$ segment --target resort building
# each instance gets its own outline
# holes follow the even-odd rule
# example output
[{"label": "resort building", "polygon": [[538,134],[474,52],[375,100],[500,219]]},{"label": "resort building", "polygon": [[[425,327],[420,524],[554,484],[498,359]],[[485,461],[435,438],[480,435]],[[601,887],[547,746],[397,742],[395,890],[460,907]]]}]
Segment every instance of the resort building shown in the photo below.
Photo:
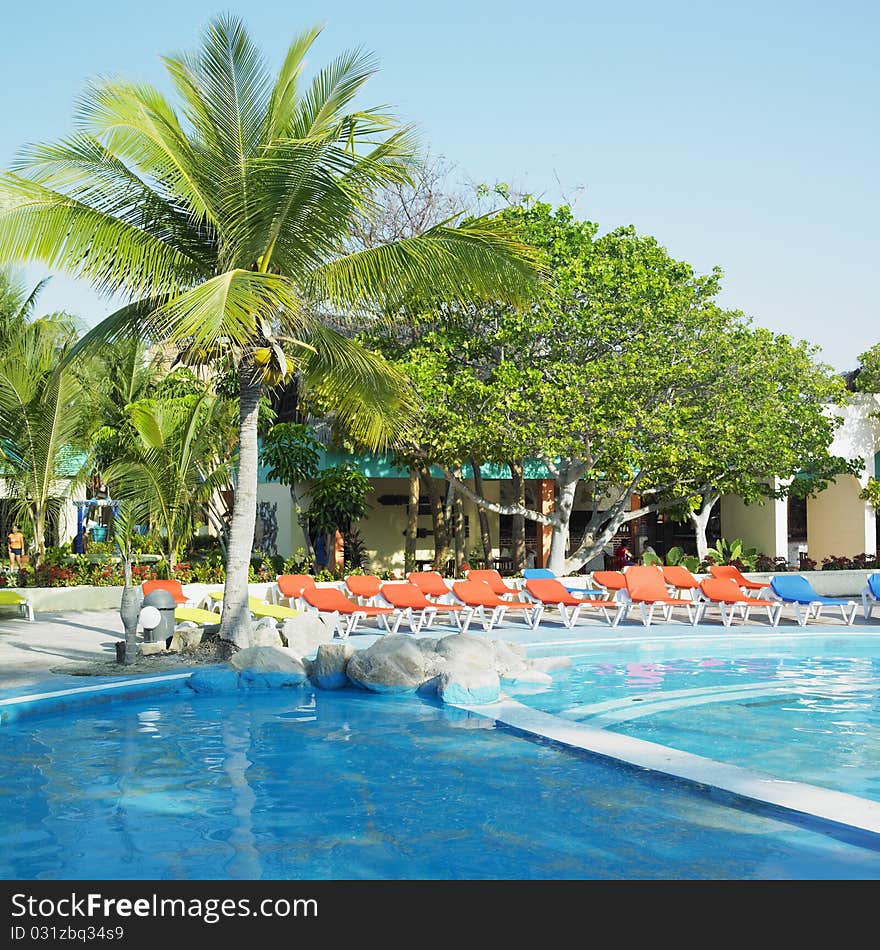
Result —
[{"label": "resort building", "polygon": [[[871,505],[858,497],[870,478],[880,472],[880,423],[872,414],[880,412],[880,394],[854,394],[848,406],[831,410],[844,418],[830,451],[837,456],[865,461],[861,476],[842,475],[813,498],[773,500],[747,506],[738,496],[724,496],[717,505],[708,529],[709,540],[740,538],[763,554],[798,565],[803,554],[820,564],[825,557],[873,554],[878,550],[878,516]],[[356,526],[364,544],[370,570],[403,570],[409,484],[408,471],[381,455],[348,456],[325,449],[321,461],[321,469],[349,461],[370,478],[373,489],[368,499],[371,510]],[[270,552],[288,556],[304,545],[302,529],[295,521],[287,487],[270,481],[260,474],[257,543]],[[661,554],[674,544],[695,551],[692,528],[662,515],[653,513],[626,523],[605,551],[609,556],[620,542],[639,554],[648,544]],[[552,511],[554,484],[543,464],[529,459],[525,468],[527,506],[543,512]],[[488,511],[487,515],[496,566],[503,571],[511,569],[512,518]],[[484,494],[492,501],[510,505],[515,499],[508,467],[488,464],[481,467]],[[543,567],[549,555],[550,532],[533,521],[525,520],[528,563]],[[419,508],[417,560],[424,565],[433,561],[432,521],[427,497],[421,494]],[[467,556],[478,547],[482,557],[477,507],[463,499]],[[590,501],[579,488],[570,527],[572,541],[577,544],[589,517]],[[462,475],[471,485],[473,474],[467,465]],[[603,568],[600,557],[587,569]],[[442,480],[439,468],[432,474]]]}]

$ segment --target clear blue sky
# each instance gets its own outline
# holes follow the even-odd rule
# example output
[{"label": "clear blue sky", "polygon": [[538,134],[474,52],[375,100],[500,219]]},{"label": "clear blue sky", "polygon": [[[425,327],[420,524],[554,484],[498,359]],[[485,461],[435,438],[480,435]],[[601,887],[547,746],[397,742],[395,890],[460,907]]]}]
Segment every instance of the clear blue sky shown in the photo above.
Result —
[{"label": "clear blue sky", "polygon": [[[327,25],[311,57],[319,66],[345,48],[362,44],[376,53],[383,68],[367,90],[371,103],[392,103],[400,115],[419,124],[425,145],[455,163],[464,179],[505,182],[557,202],[567,195],[579,216],[597,221],[603,230],[631,223],[704,272],[717,263],[725,272],[723,304],[748,312],[759,324],[820,344],[823,358],[841,370],[855,364],[857,355],[880,338],[875,280],[880,242],[880,178],[877,174],[880,12],[877,2],[677,2],[512,2],[447,0],[437,4],[392,2],[210,3],[203,0],[121,0],[113,4],[74,4],[52,0],[31,5],[2,1],[3,53],[0,68],[5,118],[0,132],[0,161],[5,167],[22,143],[55,138],[68,129],[76,96],[88,76],[114,73],[163,83],[160,54],[191,47],[209,17],[225,10],[240,14],[272,63],[277,65],[292,35],[315,22]],[[77,311],[90,325],[109,311],[111,305],[59,275],[45,292],[43,306]]]}]

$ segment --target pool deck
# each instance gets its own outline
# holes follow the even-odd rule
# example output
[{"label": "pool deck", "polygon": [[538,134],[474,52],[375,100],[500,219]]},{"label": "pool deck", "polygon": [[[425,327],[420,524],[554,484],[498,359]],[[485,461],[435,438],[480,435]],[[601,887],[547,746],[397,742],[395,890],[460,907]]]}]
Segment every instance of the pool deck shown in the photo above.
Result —
[{"label": "pool deck", "polygon": [[[832,615],[801,628],[794,620],[784,616],[776,629],[762,622],[737,623],[727,628],[713,618],[694,626],[683,622],[655,623],[646,628],[638,619],[630,618],[615,628],[592,618],[583,619],[570,631],[550,612],[546,612],[537,630],[532,630],[520,621],[505,622],[486,635],[478,623],[471,624],[470,633],[523,644],[536,652],[546,650],[563,653],[568,645],[579,654],[589,649],[627,643],[708,640],[730,641],[773,639],[790,635],[801,637],[825,636],[829,634],[880,635],[880,615],[868,623],[859,615],[851,626]],[[71,612],[38,613],[34,622],[28,622],[11,611],[0,612],[0,689],[30,686],[65,675],[87,663],[112,659],[115,655],[116,643],[124,637],[121,619],[117,610],[92,610]],[[361,628],[349,640],[355,648],[367,647],[380,637],[372,623]],[[434,637],[455,633],[454,627],[439,624],[420,635]],[[120,674],[129,672],[120,667]]]}]

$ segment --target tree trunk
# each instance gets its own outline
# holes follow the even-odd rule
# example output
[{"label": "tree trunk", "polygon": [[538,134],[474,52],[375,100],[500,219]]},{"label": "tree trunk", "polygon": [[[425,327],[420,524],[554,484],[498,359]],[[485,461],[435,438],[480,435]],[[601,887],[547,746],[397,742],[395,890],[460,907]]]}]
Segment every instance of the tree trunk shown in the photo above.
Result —
[{"label": "tree trunk", "polygon": [[219,636],[240,648],[250,646],[252,626],[248,603],[248,577],[256,523],[258,459],[257,421],[261,382],[255,375],[255,366],[250,364],[240,366],[240,432],[239,457],[232,518],[228,544],[223,611]]},{"label": "tree trunk", "polygon": [[409,496],[407,510],[407,522],[404,559],[404,572],[408,573],[416,570],[416,554],[418,534],[418,515],[420,492],[420,479],[418,469],[412,465],[409,469]]},{"label": "tree trunk", "polygon": [[[462,500],[460,494],[456,492],[454,486],[450,486],[453,494],[452,502],[453,518],[452,517],[455,558],[455,576],[459,578],[462,574],[462,567],[466,558],[466,541],[464,529],[464,521]],[[461,470],[457,469],[455,473],[461,479]]]},{"label": "tree trunk", "polygon": [[[572,571],[572,566],[566,561],[566,552],[569,543],[570,529],[570,521],[578,479],[572,480],[566,477],[563,469],[557,479],[557,497],[556,512],[558,516],[558,523],[554,525],[551,538],[551,547],[548,567],[558,576],[562,576]],[[580,569],[578,565],[574,570]]]},{"label": "tree trunk", "polygon": [[[520,514],[513,514],[512,519],[512,555],[514,571],[520,573],[524,570],[526,563],[525,520],[524,516]],[[524,467],[521,461],[509,463],[512,475],[514,498],[515,505],[525,508],[525,490]]]},{"label": "tree trunk", "polygon": [[718,493],[711,492],[703,495],[703,505],[699,511],[689,511],[689,518],[694,528],[696,541],[697,555],[701,563],[705,560],[709,546],[706,531],[714,507],[720,497]]},{"label": "tree trunk", "polygon": [[445,500],[441,495],[435,481],[426,467],[421,470],[422,477],[428,487],[431,507],[434,543],[434,569],[445,574],[446,564],[448,560],[450,543],[448,522],[446,516]]},{"label": "tree trunk", "polygon": [[289,487],[294,518],[301,531],[303,538],[306,557],[311,561],[314,555],[302,507],[299,501],[299,496],[296,484],[292,483]]},{"label": "tree trunk", "polygon": [[[492,562],[492,545],[488,519],[485,509],[478,507],[477,509],[479,520],[480,533],[484,556],[485,567],[489,567]],[[474,486],[476,494],[482,496],[483,494],[483,483],[482,476],[479,464],[473,458],[471,461],[474,479]]]}]

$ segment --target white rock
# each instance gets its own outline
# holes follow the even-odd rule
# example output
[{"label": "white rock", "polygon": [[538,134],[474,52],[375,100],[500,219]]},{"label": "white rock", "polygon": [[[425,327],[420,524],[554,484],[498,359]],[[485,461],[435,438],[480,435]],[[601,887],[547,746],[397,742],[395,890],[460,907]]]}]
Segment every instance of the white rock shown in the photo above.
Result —
[{"label": "white rock", "polygon": [[264,625],[258,627],[252,631],[251,638],[251,646],[271,646],[280,648],[284,646],[283,640],[281,635],[278,631],[277,627],[268,627]]},{"label": "white rock", "polygon": [[299,658],[286,648],[270,646],[253,646],[237,652],[230,660],[230,665],[238,671],[249,670],[261,672],[281,672],[300,673],[305,677],[305,669]]},{"label": "white rock", "polygon": [[432,649],[421,646],[418,639],[405,635],[389,635],[378,640],[368,648],[356,651],[347,664],[346,672],[350,680],[363,687],[378,692],[413,691],[438,673],[438,658]]},{"label": "white rock", "polygon": [[449,666],[437,677],[437,694],[446,703],[470,705],[479,705],[497,701],[500,695],[500,679],[493,669],[489,669],[471,664],[461,663]]},{"label": "white rock", "polygon": [[322,689],[338,689],[347,686],[350,682],[346,673],[346,667],[354,652],[354,647],[349,643],[343,642],[323,643],[318,646],[316,658],[308,664],[308,674],[312,683]]},{"label": "white rock", "polygon": [[329,642],[333,639],[335,628],[332,617],[328,620],[318,613],[310,611],[284,621],[281,630],[282,637],[286,642],[287,648],[300,658],[312,655],[320,644]]}]

